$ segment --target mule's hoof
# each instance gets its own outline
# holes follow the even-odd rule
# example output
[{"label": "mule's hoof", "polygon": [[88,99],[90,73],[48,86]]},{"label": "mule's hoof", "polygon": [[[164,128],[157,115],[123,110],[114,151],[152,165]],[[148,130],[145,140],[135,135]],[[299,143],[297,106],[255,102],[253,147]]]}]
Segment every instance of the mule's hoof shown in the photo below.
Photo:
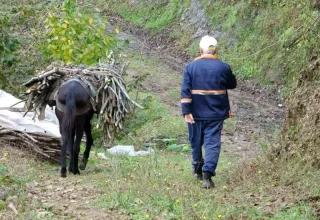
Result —
[{"label": "mule's hoof", "polygon": [[72,173],[75,175],[80,175],[80,171],[78,170]]},{"label": "mule's hoof", "polygon": [[79,169],[83,171],[84,169],[85,171],[86,165],[82,164],[81,164],[79,167]]},{"label": "mule's hoof", "polygon": [[88,160],[88,159],[83,158],[82,160],[79,168],[81,169],[79,170],[85,170]]},{"label": "mule's hoof", "polygon": [[60,172],[60,176],[64,178],[67,177],[67,172],[66,168],[61,168]]}]

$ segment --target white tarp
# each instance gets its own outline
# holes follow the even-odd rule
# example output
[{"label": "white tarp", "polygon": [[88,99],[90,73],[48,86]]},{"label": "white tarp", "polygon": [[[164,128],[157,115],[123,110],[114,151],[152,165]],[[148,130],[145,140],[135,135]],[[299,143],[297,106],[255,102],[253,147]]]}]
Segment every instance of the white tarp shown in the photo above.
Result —
[{"label": "white tarp", "polygon": [[[30,112],[23,118],[24,112],[15,112],[7,110],[0,110],[0,125],[11,129],[18,130],[30,133],[45,134],[52,136],[60,137],[59,124],[58,120],[55,115],[54,111],[47,107],[45,114],[45,119],[40,121],[37,118],[33,121],[34,112]],[[0,89],[0,107],[9,107],[15,104],[22,100],[20,100],[8,93]],[[13,107],[21,108],[25,107],[23,102]]]},{"label": "white tarp", "polygon": [[118,145],[106,150],[110,153],[110,154],[118,156],[120,155],[135,156],[141,156],[150,155],[155,153],[153,149],[150,148],[146,151],[142,150],[138,151],[135,151],[134,146],[130,145],[129,146],[123,145]]}]

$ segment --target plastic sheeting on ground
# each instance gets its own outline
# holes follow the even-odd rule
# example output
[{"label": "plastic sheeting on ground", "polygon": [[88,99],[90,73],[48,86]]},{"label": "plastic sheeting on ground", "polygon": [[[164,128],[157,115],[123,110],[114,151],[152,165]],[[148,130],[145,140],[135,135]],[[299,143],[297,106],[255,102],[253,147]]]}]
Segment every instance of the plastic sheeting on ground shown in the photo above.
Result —
[{"label": "plastic sheeting on ground", "polygon": [[[4,127],[29,133],[33,133],[46,135],[60,137],[59,124],[58,120],[55,115],[54,111],[47,107],[45,115],[46,115],[45,119],[40,121],[37,118],[33,121],[34,112],[30,112],[23,118],[24,112],[15,112],[7,110],[0,110],[0,125]],[[21,100],[2,90],[0,90],[0,107],[9,107],[17,103]],[[24,102],[23,102],[13,107],[16,108],[24,108]]]},{"label": "plastic sheeting on ground", "polygon": [[118,145],[106,150],[108,152],[113,155],[119,155],[136,156],[141,156],[150,155],[155,153],[153,149],[150,148],[146,151],[141,150],[139,151],[135,151],[134,146],[132,146]]}]

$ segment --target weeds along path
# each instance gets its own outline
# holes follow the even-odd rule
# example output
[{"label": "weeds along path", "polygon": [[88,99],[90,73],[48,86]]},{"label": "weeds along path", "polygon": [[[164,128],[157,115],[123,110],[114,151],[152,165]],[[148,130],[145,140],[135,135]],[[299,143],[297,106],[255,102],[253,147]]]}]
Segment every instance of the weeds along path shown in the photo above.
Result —
[{"label": "weeds along path", "polygon": [[[224,150],[231,153],[252,158],[258,156],[261,149],[269,144],[279,132],[282,126],[284,116],[285,108],[277,95],[277,88],[272,86],[261,87],[250,81],[239,81],[237,89],[229,91],[230,100],[234,118],[227,120],[222,138]],[[190,59],[184,54],[175,49],[175,45],[164,35],[160,34],[154,37],[148,37],[148,33],[139,29],[135,29],[118,18],[111,18],[111,24],[116,21],[118,24],[120,21],[124,31],[119,34],[120,38],[130,40],[129,50],[136,55],[131,57],[134,64],[132,69],[129,67],[129,75],[137,75],[143,73],[150,73],[143,84],[144,90],[154,92],[160,96],[162,102],[165,103],[173,115],[180,115],[180,88],[183,72],[185,65]]]}]

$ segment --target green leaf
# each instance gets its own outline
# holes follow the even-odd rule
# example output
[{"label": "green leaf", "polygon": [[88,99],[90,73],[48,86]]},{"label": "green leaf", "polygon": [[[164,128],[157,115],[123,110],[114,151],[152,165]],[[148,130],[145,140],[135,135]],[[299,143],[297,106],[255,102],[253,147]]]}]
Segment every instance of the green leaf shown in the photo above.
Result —
[{"label": "green leaf", "polygon": [[3,174],[8,172],[8,168],[4,166],[0,165],[0,174]]},{"label": "green leaf", "polygon": [[176,144],[172,144],[168,146],[167,149],[167,150],[174,151],[179,149],[179,146]]},{"label": "green leaf", "polygon": [[189,146],[187,145],[186,145],[182,147],[182,152],[189,152],[191,150]]},{"label": "green leaf", "polygon": [[165,139],[155,139],[155,141],[158,141],[164,143],[177,143],[177,139],[171,138],[172,139],[168,138],[163,138]]}]

